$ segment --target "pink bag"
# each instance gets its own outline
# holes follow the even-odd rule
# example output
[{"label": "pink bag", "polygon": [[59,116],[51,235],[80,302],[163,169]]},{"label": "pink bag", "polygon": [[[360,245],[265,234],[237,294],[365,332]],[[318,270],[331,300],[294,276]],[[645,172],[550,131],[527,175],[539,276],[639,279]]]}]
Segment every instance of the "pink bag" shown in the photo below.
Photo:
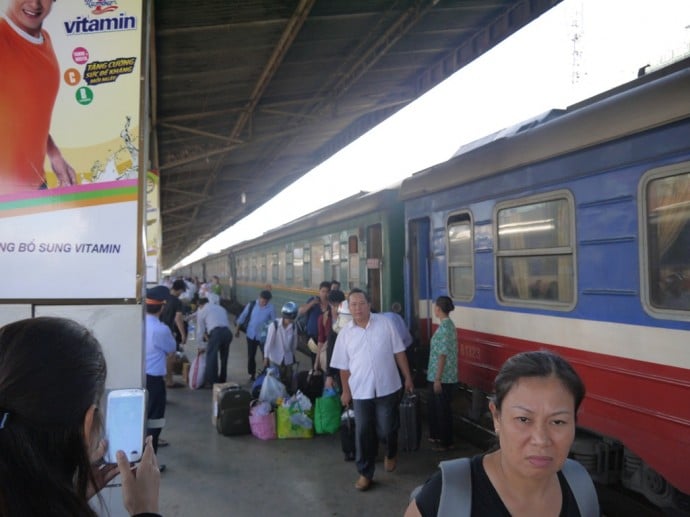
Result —
[{"label": "pink bag", "polygon": [[189,387],[192,389],[198,389],[202,387],[205,379],[206,357],[206,353],[199,352],[192,362],[190,367],[189,378]]},{"label": "pink bag", "polygon": [[249,420],[251,432],[256,438],[263,440],[269,440],[276,439],[276,434],[275,413],[271,411],[267,413],[258,411],[260,401],[255,400],[250,403],[250,413]]}]

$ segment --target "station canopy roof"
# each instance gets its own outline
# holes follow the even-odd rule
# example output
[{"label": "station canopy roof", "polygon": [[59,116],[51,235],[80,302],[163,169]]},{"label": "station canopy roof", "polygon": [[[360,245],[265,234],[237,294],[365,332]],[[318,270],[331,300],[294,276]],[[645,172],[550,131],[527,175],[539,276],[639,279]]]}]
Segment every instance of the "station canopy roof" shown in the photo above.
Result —
[{"label": "station canopy roof", "polygon": [[[202,0],[155,0],[153,5],[154,33],[151,43],[151,96],[152,134],[150,142],[151,165],[161,173],[162,267],[167,270],[210,238],[232,226],[310,170],[555,5],[561,0]],[[277,214],[275,226],[284,223]]]}]

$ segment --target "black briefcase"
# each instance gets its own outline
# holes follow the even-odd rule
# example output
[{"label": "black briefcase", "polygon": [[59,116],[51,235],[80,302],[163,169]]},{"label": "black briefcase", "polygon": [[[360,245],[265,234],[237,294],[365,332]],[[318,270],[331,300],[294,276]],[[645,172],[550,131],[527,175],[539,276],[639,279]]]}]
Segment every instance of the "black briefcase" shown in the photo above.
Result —
[{"label": "black briefcase", "polygon": [[346,408],[342,414],[341,419],[340,435],[341,441],[341,446],[344,456],[345,461],[354,461],[356,456],[355,426],[354,411],[350,408]]},{"label": "black briefcase", "polygon": [[419,406],[419,400],[416,394],[405,393],[400,404],[399,409],[400,417],[399,448],[404,451],[414,451],[419,449],[421,438],[421,418]]},{"label": "black briefcase", "polygon": [[311,400],[313,405],[315,402],[316,398],[323,396],[324,384],[324,377],[323,372],[316,370],[310,370],[308,371],[301,371],[296,374],[294,379],[295,389],[300,391]]}]

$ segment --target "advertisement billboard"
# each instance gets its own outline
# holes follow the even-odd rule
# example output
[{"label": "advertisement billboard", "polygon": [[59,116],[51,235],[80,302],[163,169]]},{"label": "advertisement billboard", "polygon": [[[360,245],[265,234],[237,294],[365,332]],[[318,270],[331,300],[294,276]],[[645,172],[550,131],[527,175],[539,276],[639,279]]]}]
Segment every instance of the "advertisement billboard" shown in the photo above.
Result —
[{"label": "advertisement billboard", "polygon": [[139,157],[141,121],[143,3],[139,0],[98,0],[44,1],[28,3],[20,0],[0,0],[0,233],[0,264],[7,280],[0,284],[0,299],[129,299],[137,297],[138,252],[141,231],[138,211],[141,187]]}]

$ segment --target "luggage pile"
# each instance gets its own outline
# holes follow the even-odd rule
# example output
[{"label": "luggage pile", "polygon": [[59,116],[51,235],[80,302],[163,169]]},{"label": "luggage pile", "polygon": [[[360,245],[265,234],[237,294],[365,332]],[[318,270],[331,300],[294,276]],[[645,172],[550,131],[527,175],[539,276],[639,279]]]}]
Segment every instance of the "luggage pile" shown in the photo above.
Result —
[{"label": "luggage pile", "polygon": [[[323,376],[319,371],[303,371],[295,374],[292,387],[293,394],[289,395],[285,385],[279,381],[275,372],[266,370],[250,392],[233,383],[219,384],[214,385],[214,422],[219,433],[228,436],[251,434],[260,440],[313,438],[315,434],[340,434],[341,446],[345,461],[354,461],[356,456],[354,411],[351,406],[343,410],[339,394],[332,388],[324,389]],[[403,451],[414,451],[419,450],[422,424],[417,394],[405,393],[399,405],[400,415],[399,448]]]},{"label": "luggage pile", "polygon": [[256,380],[252,387],[251,392],[234,383],[214,384],[213,416],[212,420],[219,433],[228,436],[251,434],[262,440],[298,438],[310,438],[317,434],[334,434],[340,430],[341,407],[339,394],[333,389],[324,390],[324,381],[322,371],[300,371],[294,375],[290,388],[291,396],[283,383],[279,380],[277,371],[267,368]]}]

